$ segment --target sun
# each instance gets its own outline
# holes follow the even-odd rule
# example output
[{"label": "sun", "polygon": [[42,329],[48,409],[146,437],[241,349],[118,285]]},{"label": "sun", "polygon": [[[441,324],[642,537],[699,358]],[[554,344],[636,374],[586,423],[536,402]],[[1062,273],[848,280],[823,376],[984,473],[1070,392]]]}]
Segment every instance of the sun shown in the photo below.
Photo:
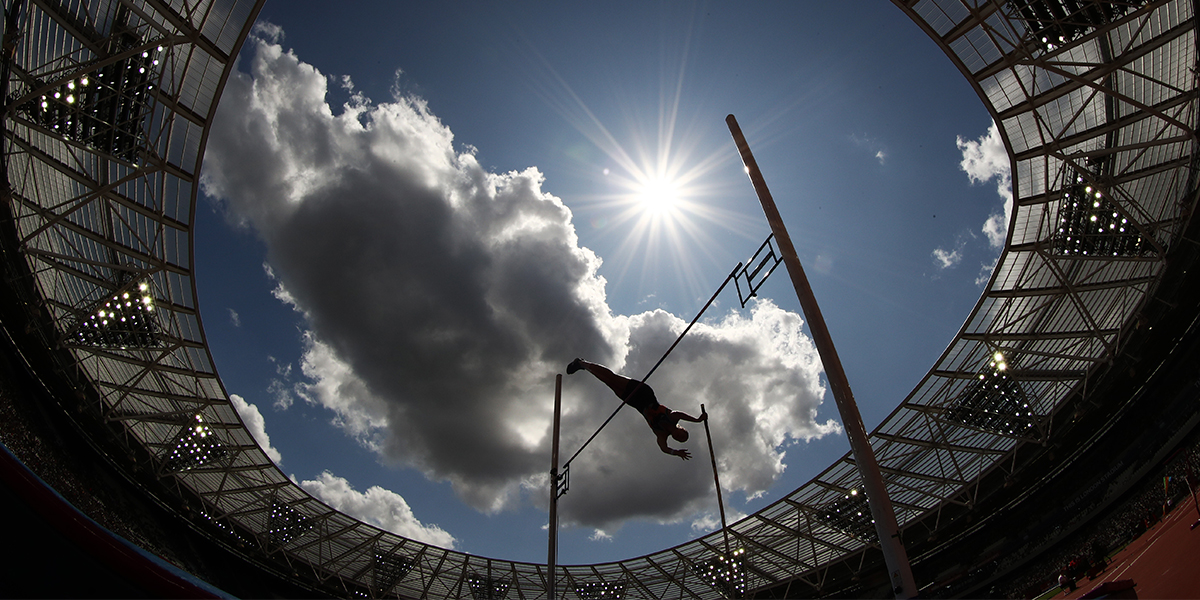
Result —
[{"label": "sun", "polygon": [[657,177],[640,183],[635,195],[636,204],[642,213],[652,218],[668,218],[679,208],[682,190],[679,184],[673,180],[665,177]]}]

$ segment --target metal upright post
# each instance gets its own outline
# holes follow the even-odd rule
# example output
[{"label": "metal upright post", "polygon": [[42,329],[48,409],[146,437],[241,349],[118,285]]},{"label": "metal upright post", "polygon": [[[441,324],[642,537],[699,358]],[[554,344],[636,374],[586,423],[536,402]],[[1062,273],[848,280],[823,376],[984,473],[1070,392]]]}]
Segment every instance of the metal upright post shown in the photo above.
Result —
[{"label": "metal upright post", "polygon": [[750,179],[760,200],[790,276],[824,367],[828,381],[851,445],[852,454],[860,472],[883,555],[896,597],[911,598],[916,597],[917,589],[905,549],[900,538],[894,511],[886,492],[882,476],[843,368],[794,246],[787,232],[777,208],[735,117],[731,113],[726,120]]},{"label": "metal upright post", "polygon": [[[732,558],[729,541],[729,536],[721,489],[719,479],[718,470],[715,458],[715,452],[712,441],[708,421],[706,418],[704,421],[704,427],[712,464],[720,515],[725,547],[725,552],[726,558]],[[706,412],[703,403],[701,407],[702,414]]]},{"label": "metal upright post", "polygon": [[552,464],[550,486],[549,521],[548,525],[549,537],[548,560],[548,600],[556,600],[556,575],[557,535],[558,531],[557,516],[558,482],[559,475],[558,471],[561,406],[562,374],[557,374],[555,384],[554,412],[552,434]]}]

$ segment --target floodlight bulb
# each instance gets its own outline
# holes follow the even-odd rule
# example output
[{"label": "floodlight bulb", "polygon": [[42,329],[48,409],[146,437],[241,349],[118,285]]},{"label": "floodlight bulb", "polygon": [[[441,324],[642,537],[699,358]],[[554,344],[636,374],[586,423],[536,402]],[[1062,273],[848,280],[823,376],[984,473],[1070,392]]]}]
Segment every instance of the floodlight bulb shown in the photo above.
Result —
[{"label": "floodlight bulb", "polygon": [[85,87],[89,85],[89,79],[85,76],[83,77],[82,77],[80,81],[81,85]]},{"label": "floodlight bulb", "polygon": [[993,358],[995,361],[1000,362],[1004,360],[1004,355],[1000,352],[998,351],[994,353]]}]

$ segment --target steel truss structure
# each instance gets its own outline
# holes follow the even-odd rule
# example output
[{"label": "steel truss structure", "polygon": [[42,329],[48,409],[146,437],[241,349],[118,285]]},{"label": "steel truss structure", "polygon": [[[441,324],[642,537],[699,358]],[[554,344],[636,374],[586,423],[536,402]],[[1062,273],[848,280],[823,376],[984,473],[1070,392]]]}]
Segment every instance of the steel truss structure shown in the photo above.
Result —
[{"label": "steel truss structure", "polygon": [[[547,567],[457,553],[393,535],[331,509],[295,485],[260,451],[227,398],[206,345],[194,292],[190,239],[204,142],[220,91],[263,0],[14,0],[6,14],[4,139],[6,285],[23,292],[29,326],[54,361],[45,376],[72,383],[76,395],[63,403],[127,450],[112,459],[162,484],[181,517],[235,551],[332,594],[383,597],[545,598]],[[1085,381],[1115,358],[1163,275],[1165,261],[1196,206],[1197,38],[1193,1],[1095,2],[1088,0],[894,0],[946,53],[976,88],[1000,130],[1012,160],[1013,201],[1007,241],[985,293],[949,347],[916,388],[870,436],[902,530],[936,532],[955,508],[973,505],[985,475],[1010,468],[1021,448],[1053,439],[1053,418],[1069,398],[1088,397]],[[794,595],[819,595],[837,569],[859,569],[877,544],[849,453],[810,482],[729,528],[739,550],[725,557],[720,532],[649,555],[613,563],[557,567],[561,597],[718,598],[787,585]]]}]

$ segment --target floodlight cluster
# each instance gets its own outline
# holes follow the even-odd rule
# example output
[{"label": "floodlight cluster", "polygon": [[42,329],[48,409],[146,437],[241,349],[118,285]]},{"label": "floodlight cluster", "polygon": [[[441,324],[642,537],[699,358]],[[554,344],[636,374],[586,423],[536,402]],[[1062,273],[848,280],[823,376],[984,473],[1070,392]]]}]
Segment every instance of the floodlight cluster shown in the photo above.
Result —
[{"label": "floodlight cluster", "polygon": [[227,451],[204,419],[202,414],[196,413],[177,435],[172,446],[164,458],[163,471],[171,473],[183,472],[209,464],[219,460],[227,455]]},{"label": "floodlight cluster", "polygon": [[1082,176],[1077,176],[1072,185],[1066,188],[1057,216],[1056,229],[1053,235],[1052,251],[1058,255],[1089,256],[1093,257],[1138,256],[1150,252],[1151,246],[1101,189],[1087,183]]},{"label": "floodlight cluster", "polygon": [[381,553],[378,549],[374,554],[374,587],[382,593],[386,594],[395,584],[406,576],[416,564],[415,560],[407,556]]},{"label": "floodlight cluster", "polygon": [[475,600],[503,600],[506,596],[511,585],[508,579],[500,578],[493,578],[480,575],[476,573],[470,573],[467,578],[467,582],[471,592],[472,596]]},{"label": "floodlight cluster", "polygon": [[311,530],[313,526],[309,519],[294,508],[284,503],[273,501],[269,515],[268,536],[273,545],[283,545]]},{"label": "floodlight cluster", "polygon": [[63,137],[84,143],[101,152],[129,161],[137,161],[137,149],[144,137],[143,123],[150,109],[154,75],[159,68],[163,47],[158,46],[69,79],[36,98],[22,105],[20,109],[31,121]]},{"label": "floodlight cluster", "polygon": [[219,529],[227,533],[235,538],[239,544],[245,545],[249,545],[250,541],[245,538],[232,528],[227,525],[219,519],[215,518],[205,510],[201,515],[203,518]]},{"label": "floodlight cluster", "polygon": [[726,598],[739,598],[744,596],[747,589],[745,562],[745,548],[740,548],[731,552],[729,556],[719,554],[713,558],[700,564],[694,563],[690,565],[694,574],[700,578]]},{"label": "floodlight cluster", "polygon": [[147,282],[141,282],[136,286],[136,290],[127,290],[116,294],[105,300],[103,304],[94,310],[77,326],[74,338],[76,342],[82,345],[126,349],[133,347],[142,348],[156,346],[156,327],[153,315],[155,308],[150,286]]},{"label": "floodlight cluster", "polygon": [[1133,0],[1126,2],[1112,2],[1097,0],[1009,0],[1008,4],[1011,11],[1025,22],[1033,38],[1047,51],[1052,51],[1065,44],[1081,37],[1101,26],[1112,22],[1140,6],[1146,4],[1148,0]]},{"label": "floodlight cluster", "polygon": [[1010,377],[1008,360],[1002,351],[995,351],[989,364],[968,389],[945,410],[943,417],[949,421],[1003,435],[1016,436],[1027,436],[1033,431],[1035,416],[1025,391],[1018,381]]},{"label": "floodlight cluster", "polygon": [[577,596],[582,600],[621,600],[624,596],[626,585],[625,581],[609,582],[600,581],[596,582],[577,583],[574,587]]},{"label": "floodlight cluster", "polygon": [[869,507],[867,494],[855,488],[848,491],[839,498],[828,504],[824,508],[817,512],[818,519],[826,525],[868,543],[874,543],[878,538],[873,517]]}]

